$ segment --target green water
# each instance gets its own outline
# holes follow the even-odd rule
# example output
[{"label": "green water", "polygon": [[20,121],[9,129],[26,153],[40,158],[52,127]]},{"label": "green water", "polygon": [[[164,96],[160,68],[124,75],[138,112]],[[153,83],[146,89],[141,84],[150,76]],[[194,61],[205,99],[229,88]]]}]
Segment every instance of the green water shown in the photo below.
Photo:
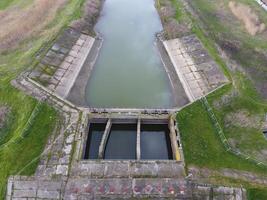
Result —
[{"label": "green water", "polygon": [[168,108],[173,106],[172,93],[170,83],[157,49],[155,41],[155,34],[163,29],[156,9],[154,0],[105,0],[101,14],[95,29],[101,36],[104,40],[102,47],[86,88],[86,101],[90,107],[116,107],[125,108],[129,107],[140,108]]}]

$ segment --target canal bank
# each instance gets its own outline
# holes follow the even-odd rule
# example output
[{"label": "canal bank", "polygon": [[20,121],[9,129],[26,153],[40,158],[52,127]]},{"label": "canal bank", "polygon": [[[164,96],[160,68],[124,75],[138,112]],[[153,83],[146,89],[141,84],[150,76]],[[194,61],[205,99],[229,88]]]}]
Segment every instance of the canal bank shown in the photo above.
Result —
[{"label": "canal bank", "polygon": [[[86,86],[85,82],[87,82],[92,74],[93,69],[101,48],[104,40],[99,36],[97,36],[90,52],[87,57],[83,66],[76,80],[67,97],[67,99],[76,105],[83,107],[88,107],[88,105],[85,98],[86,94]],[[163,44],[163,39],[160,32],[156,37],[156,46],[158,50],[158,54],[161,59],[166,74],[167,74],[170,84],[172,92],[173,102],[174,100],[174,106],[167,109],[181,108],[190,102],[186,94],[178,76],[168,54]]]},{"label": "canal bank", "polygon": [[174,98],[175,106],[175,107],[180,108],[184,107],[186,105],[190,102],[188,97],[180,80],[178,75],[175,70],[174,66],[164,46],[164,41],[163,32],[157,34],[157,47],[159,51],[159,54],[163,64],[165,70],[167,74],[171,85],[173,98]]},{"label": "canal bank", "polygon": [[97,36],[90,52],[87,57],[83,66],[80,71],[78,76],[71,89],[67,97],[67,99],[76,105],[83,107],[87,107],[86,99],[85,98],[86,84],[91,75],[94,66],[100,50],[102,46],[103,40],[100,36]]},{"label": "canal bank", "polygon": [[[195,37],[190,35],[166,41],[166,25],[163,20],[164,28],[163,32],[160,19],[153,0],[149,0],[146,4],[142,1],[136,2],[131,6],[144,9],[135,13],[124,0],[120,0],[114,4],[113,0],[109,0],[102,7],[99,3],[98,12],[103,8],[101,16],[95,27],[95,32],[99,32],[94,38],[82,33],[83,29],[73,26],[62,33],[34,71],[30,73],[29,77],[63,98],[81,107],[98,108],[123,108],[146,109],[178,109],[218,88],[227,81],[216,64],[210,57],[204,47]],[[125,18],[121,21],[119,13],[110,12],[118,9]],[[140,17],[144,18],[140,26]],[[96,22],[95,18],[89,21]],[[95,16],[100,15],[96,11]],[[172,44],[170,49],[168,44]]]},{"label": "canal bank", "polygon": [[[132,11],[129,5],[125,1],[121,0],[115,3],[111,1],[105,2],[103,8],[101,16],[94,29],[101,34],[102,42],[96,42],[91,51],[78,77],[67,98],[67,99],[80,106],[86,107],[121,108],[170,108],[181,107],[187,104],[189,101],[186,95],[177,75],[174,71],[172,64],[162,44],[162,41],[156,38],[156,33],[162,31],[161,23],[153,0],[144,3],[140,1],[133,3],[132,7],[147,7],[140,11]],[[118,7],[119,7],[122,13],[111,12]],[[143,17],[143,23],[139,23],[141,17]],[[117,22],[120,18],[126,18]]]},{"label": "canal bank", "polygon": [[[158,127],[152,127],[151,121],[162,119],[170,119],[172,114],[179,111],[179,108],[169,109],[143,109],[83,108],[74,105],[64,99],[53,91],[37,84],[29,78],[18,80],[17,86],[23,86],[21,89],[42,100],[47,99],[48,102],[64,114],[65,120],[58,128],[59,132],[55,132],[49,141],[45,150],[41,156],[39,164],[35,174],[31,177],[21,176],[14,176],[9,179],[8,186],[7,199],[15,199],[20,197],[27,198],[58,199],[72,199],[119,198],[131,199],[150,198],[160,199],[164,198],[175,199],[192,199],[197,197],[200,199],[208,198],[214,195],[219,196],[222,200],[225,197],[242,199],[243,190],[238,188],[217,187],[208,184],[203,185],[191,182],[185,174],[181,143],[178,130],[178,126],[174,121],[170,121],[168,129],[168,136],[171,143],[167,141],[167,146],[164,141],[165,134],[158,133]],[[116,123],[118,117],[120,121],[134,119],[137,123],[137,133],[132,139],[135,144],[137,160],[84,160],[82,155],[84,150],[84,146],[87,137],[92,136],[90,131],[87,128],[90,121],[96,118],[100,118],[111,122],[104,128],[107,136],[109,131],[111,135],[121,130],[115,127],[112,131],[112,121]],[[81,69],[75,83],[84,83],[83,79],[89,79],[91,75],[95,61],[101,46],[101,40],[96,39],[87,59],[88,66]],[[105,146],[109,145],[109,137],[98,137],[95,141],[102,144],[100,150],[94,155],[105,158]],[[169,65],[159,66],[161,69],[160,73],[165,73],[167,80],[173,75],[177,76],[169,59]],[[157,154],[161,149],[154,142],[162,143],[165,150],[165,154],[164,158],[175,158],[175,160],[158,160]],[[72,91],[77,92],[74,96],[80,101],[78,93],[84,91],[85,84],[73,86]],[[107,158],[114,158],[114,151],[110,151]],[[149,127],[141,123],[147,120],[150,120]],[[161,52],[161,59],[164,60],[169,56],[165,53],[165,57]],[[164,52],[167,50],[158,48],[155,55],[158,55],[158,50]],[[95,131],[103,131],[103,127],[98,127]],[[128,144],[124,141],[123,148],[128,148]],[[156,48],[155,39],[155,35],[153,35],[153,44]],[[169,156],[169,152],[170,145],[173,155]],[[123,128],[124,134],[128,132],[127,128]],[[160,138],[153,135],[157,133]],[[177,84],[181,85],[178,78]],[[168,91],[173,91],[173,87]],[[145,160],[150,158],[154,160]],[[125,134],[124,137],[119,139],[125,139]],[[113,57],[116,59],[121,57]],[[160,55],[158,59],[160,62]],[[144,96],[137,96],[141,98]]]},{"label": "canal bank", "polygon": [[[85,99],[88,107],[102,107],[106,108],[110,107],[129,108],[170,108],[176,106],[170,81],[166,73],[156,45],[156,33],[162,30],[161,22],[154,4],[154,0],[144,1],[139,0],[130,3],[124,0],[114,1],[111,0],[104,3],[100,18],[96,25],[95,30],[100,33],[104,40],[97,59],[87,83]],[[142,18],[142,23],[139,22]]]}]

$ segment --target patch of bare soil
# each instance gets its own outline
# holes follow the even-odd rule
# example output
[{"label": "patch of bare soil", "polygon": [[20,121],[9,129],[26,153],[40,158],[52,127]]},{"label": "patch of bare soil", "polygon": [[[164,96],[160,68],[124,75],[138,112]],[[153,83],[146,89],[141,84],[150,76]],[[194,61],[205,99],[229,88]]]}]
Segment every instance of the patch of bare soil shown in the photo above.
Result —
[{"label": "patch of bare soil", "polygon": [[158,8],[158,12],[160,16],[164,29],[164,31],[166,39],[172,39],[186,35],[190,32],[190,29],[188,24],[182,22],[178,22],[175,18],[176,18],[176,10],[173,6],[170,0],[160,0],[160,8]]},{"label": "patch of bare soil", "polygon": [[237,170],[231,169],[227,169],[227,168],[219,170],[213,170],[206,168],[201,168],[193,166],[190,166],[188,169],[188,173],[192,175],[192,178],[200,181],[207,182],[212,181],[214,177],[222,176],[224,177],[237,179],[245,181],[252,183],[258,184],[267,185],[267,176],[258,175],[251,172]]},{"label": "patch of bare soil", "polygon": [[265,29],[266,28],[265,24],[261,22],[258,16],[252,10],[249,6],[239,3],[232,1],[230,1],[228,5],[231,11],[239,20],[243,22],[248,33],[254,36],[255,35],[258,33],[262,33]]},{"label": "patch of bare soil", "polygon": [[255,115],[251,115],[248,111],[244,110],[238,110],[238,111],[230,113],[226,116],[224,120],[225,124],[226,127],[233,126],[235,126],[247,128],[260,128],[262,123],[262,120],[260,116]]},{"label": "patch of bare soil", "polygon": [[0,106],[0,129],[3,127],[6,119],[6,117],[9,112],[10,111],[8,107],[4,106]]},{"label": "patch of bare soil", "polygon": [[219,99],[213,102],[213,106],[217,109],[221,109],[223,107],[228,105],[232,102],[234,98],[236,98],[239,94],[237,90],[233,90],[229,93],[225,94]]},{"label": "patch of bare soil", "polygon": [[20,42],[34,34],[38,33],[47,25],[53,20],[55,16],[59,9],[63,7],[68,0],[35,0],[31,5],[27,7],[22,9],[17,7],[12,7],[4,11],[0,12],[0,22],[1,26],[0,31],[0,52],[8,49],[16,47]]},{"label": "patch of bare soil", "polygon": [[89,34],[93,32],[94,26],[97,21],[101,8],[102,4],[101,0],[87,0],[84,7],[84,13],[82,18],[75,21],[71,24],[71,27],[77,30],[82,32],[89,33]]}]

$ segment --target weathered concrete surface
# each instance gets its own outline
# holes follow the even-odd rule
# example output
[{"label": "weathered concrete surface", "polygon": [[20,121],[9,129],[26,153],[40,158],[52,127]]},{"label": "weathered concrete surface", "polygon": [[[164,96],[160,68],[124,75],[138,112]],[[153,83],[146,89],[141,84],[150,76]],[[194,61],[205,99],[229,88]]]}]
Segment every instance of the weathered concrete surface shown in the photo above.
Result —
[{"label": "weathered concrete surface", "polygon": [[89,161],[85,160],[75,164],[71,172],[71,177],[103,178],[140,178],[144,177],[157,178],[178,178],[183,179],[185,176],[184,166],[183,166],[182,162],[172,161],[139,161],[135,160],[129,161],[125,160],[113,161],[102,160],[96,161]]},{"label": "weathered concrete surface", "polygon": [[58,38],[54,44],[47,53],[44,58],[42,58],[40,63],[29,75],[30,78],[38,82],[49,89],[49,90],[54,91],[63,98],[66,98],[74,84],[75,81],[88,55],[91,50],[94,43],[95,39],[88,35],[82,34],[73,29],[69,28]]},{"label": "weathered concrete surface", "polygon": [[267,0],[254,0],[259,3],[263,8],[264,9],[267,11]]},{"label": "weathered concrete surface", "polygon": [[244,199],[244,192],[240,189],[235,188],[219,187],[213,187],[209,185],[197,185],[180,180],[176,179],[158,179],[142,178],[140,179],[87,179],[71,180],[67,186],[65,195],[63,199],[80,199],[84,198],[89,199],[101,198],[126,199],[138,199],[142,198],[157,199],[222,199],[226,200],[230,199],[235,200]]},{"label": "weathered concrete surface", "polygon": [[16,176],[18,177],[11,177],[8,182],[8,186],[7,197],[6,199],[17,199],[21,200],[28,199],[36,199],[34,198],[43,199],[62,199],[63,195],[62,194],[62,190],[63,182],[61,181],[51,181],[53,180],[47,181],[38,181],[28,177],[20,177]]},{"label": "weathered concrete surface", "polygon": [[224,75],[220,70],[219,67],[212,59],[204,48],[200,41],[193,35],[190,35],[177,39],[166,41],[164,41],[164,45],[169,55],[181,82],[190,101],[192,102],[197,99],[207,94],[222,85],[228,81]]},{"label": "weathered concrete surface", "polygon": [[107,141],[110,133],[110,128],[111,130],[112,123],[111,119],[109,119],[106,125],[104,133],[102,137],[101,142],[99,148],[99,156],[98,154],[99,159],[103,159],[104,157],[104,153]]},{"label": "weathered concrete surface", "polygon": [[61,99],[46,89],[33,82],[28,79],[18,79],[14,85],[39,99],[46,100],[60,111],[64,117],[63,125],[59,132],[55,132],[50,139],[44,152],[41,157],[39,165],[35,175],[31,177],[23,177],[19,176],[11,177],[8,182],[6,199],[18,199],[22,200],[29,199],[88,199],[111,198],[116,199],[120,198],[125,199],[136,199],[145,198],[162,199],[166,198],[177,199],[209,199],[211,195],[216,199],[245,199],[243,190],[237,188],[217,187],[209,185],[201,185],[191,183],[185,180],[184,168],[182,162],[172,161],[84,161],[80,160],[84,133],[86,129],[87,117],[87,113],[84,111],[80,119],[80,110],[68,102]]},{"label": "weathered concrete surface", "polygon": [[188,104],[189,102],[189,100],[186,94],[179,78],[165,48],[163,44],[163,40],[161,35],[159,33],[157,41],[157,45],[160,55],[161,59],[171,84],[172,90],[172,94],[174,99],[175,105],[178,108],[182,107]]},{"label": "weathered concrete surface", "polygon": [[136,156],[137,160],[140,160],[141,158],[141,122],[140,117],[137,122],[137,131],[136,146]]},{"label": "weathered concrete surface", "polygon": [[[58,37],[54,43],[54,44],[48,51],[45,56],[41,59],[39,64],[36,67],[30,74],[29,77],[37,81],[43,85],[47,87],[51,87],[51,89],[58,84],[58,79],[61,72],[60,67],[61,64],[67,56],[75,44],[77,40],[80,36],[80,32],[78,32],[72,28],[68,28]],[[55,75],[55,71],[59,70],[58,75]],[[38,56],[41,56],[43,52],[40,52]]]},{"label": "weathered concrete surface", "polygon": [[86,93],[85,95],[86,89],[86,83],[87,83],[89,79],[96,61],[100,50],[102,45],[103,40],[101,38],[97,37],[96,37],[95,41],[91,49],[79,74],[74,84],[67,97],[68,100],[72,102],[76,105],[86,107],[87,105],[85,97],[86,97]]},{"label": "weathered concrete surface", "polygon": [[176,133],[174,121],[172,117],[171,117],[169,121],[169,128],[170,132],[169,134],[171,142],[172,151],[173,155],[173,158],[178,161],[182,160],[181,159],[181,156],[180,151],[178,147],[177,140],[177,135]]},{"label": "weathered concrete surface", "polygon": [[64,181],[46,181],[40,182],[28,177],[11,177],[8,183],[7,199],[25,200],[26,199],[44,199],[49,200],[62,199],[66,200],[70,199],[74,200],[79,199],[138,199],[142,198],[157,199],[209,199],[238,200],[246,199],[246,191],[238,188],[221,187],[204,184],[198,184],[182,180],[170,178],[159,179],[143,178],[133,178],[135,179],[124,178],[90,179],[86,178],[70,179],[66,187],[64,185]]},{"label": "weathered concrete surface", "polygon": [[87,35],[81,34],[81,35],[74,46],[72,48],[68,55],[60,66],[61,69],[56,71],[55,75],[59,77],[58,79],[59,81],[58,85],[56,87],[55,92],[59,95],[65,98],[67,97],[77,78],[92,47],[94,43],[95,39]]}]

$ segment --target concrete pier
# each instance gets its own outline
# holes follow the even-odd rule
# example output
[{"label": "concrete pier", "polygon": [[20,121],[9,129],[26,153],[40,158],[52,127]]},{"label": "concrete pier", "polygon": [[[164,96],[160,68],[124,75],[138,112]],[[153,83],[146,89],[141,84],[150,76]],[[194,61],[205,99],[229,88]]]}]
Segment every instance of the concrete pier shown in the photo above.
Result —
[{"label": "concrete pier", "polygon": [[104,153],[107,141],[110,133],[110,128],[111,130],[112,123],[111,119],[109,119],[106,125],[106,127],[103,135],[101,141],[99,148],[99,153],[98,155],[99,159],[103,159],[104,155]]},{"label": "concrete pier", "polygon": [[141,121],[139,117],[137,125],[137,133],[136,148],[136,152],[137,160],[140,160],[141,158],[141,142],[140,144],[141,140]]}]

